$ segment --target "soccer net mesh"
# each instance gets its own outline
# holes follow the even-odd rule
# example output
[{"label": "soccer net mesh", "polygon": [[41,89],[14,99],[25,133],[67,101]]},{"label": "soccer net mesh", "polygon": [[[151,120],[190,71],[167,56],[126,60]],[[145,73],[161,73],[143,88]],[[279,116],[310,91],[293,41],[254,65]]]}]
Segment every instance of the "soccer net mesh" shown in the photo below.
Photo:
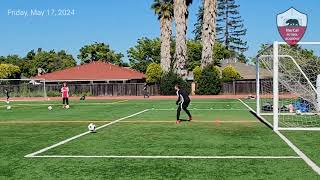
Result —
[{"label": "soccer net mesh", "polygon": [[40,99],[45,99],[46,97],[45,81],[38,79],[0,79],[0,97],[6,100],[7,92],[10,97],[10,99],[21,98],[28,98],[32,97],[34,98],[36,97]]},{"label": "soccer net mesh", "polygon": [[[257,56],[258,60],[257,73],[258,77],[259,89],[257,96],[257,113],[279,130],[283,129],[290,130],[320,130],[320,110],[319,106],[320,100],[320,59],[312,49],[318,48],[319,45],[314,45],[290,46],[281,43],[279,44],[275,44],[266,48]],[[277,72],[278,76],[274,77],[274,60],[278,55],[278,68]],[[277,78],[278,84],[274,84],[275,78]],[[278,89],[278,96],[273,93]]]}]

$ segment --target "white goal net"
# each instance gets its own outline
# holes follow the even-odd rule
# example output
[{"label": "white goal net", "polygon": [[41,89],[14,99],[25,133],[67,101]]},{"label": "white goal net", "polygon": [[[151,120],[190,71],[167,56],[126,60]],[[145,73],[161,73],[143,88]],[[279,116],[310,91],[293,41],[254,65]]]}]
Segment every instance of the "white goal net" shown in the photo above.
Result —
[{"label": "white goal net", "polygon": [[288,46],[286,43],[274,42],[274,44],[264,49],[257,57],[257,94],[256,109],[257,115],[267,122],[275,130],[320,130],[320,61],[319,54],[313,50],[319,48],[320,42],[303,42],[296,46]]},{"label": "white goal net", "polygon": [[4,99],[5,101],[8,94],[11,100],[20,99],[31,98],[46,99],[46,90],[45,81],[40,79],[0,79],[0,98]]}]

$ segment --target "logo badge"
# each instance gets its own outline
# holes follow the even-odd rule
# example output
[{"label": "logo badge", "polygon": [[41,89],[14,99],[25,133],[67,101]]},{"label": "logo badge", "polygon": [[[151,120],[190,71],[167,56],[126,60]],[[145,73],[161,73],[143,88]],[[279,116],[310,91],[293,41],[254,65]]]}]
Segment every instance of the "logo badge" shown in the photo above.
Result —
[{"label": "logo badge", "polygon": [[277,15],[277,22],[278,30],[281,36],[286,43],[290,45],[296,45],[303,37],[306,31],[308,18],[306,14],[300,12],[293,8],[290,8],[290,9],[282,13]]}]

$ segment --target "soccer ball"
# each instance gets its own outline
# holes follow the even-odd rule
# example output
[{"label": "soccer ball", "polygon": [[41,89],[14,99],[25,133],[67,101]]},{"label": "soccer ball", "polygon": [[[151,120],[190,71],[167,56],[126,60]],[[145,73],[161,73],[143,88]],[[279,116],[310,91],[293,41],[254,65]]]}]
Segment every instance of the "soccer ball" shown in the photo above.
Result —
[{"label": "soccer ball", "polygon": [[300,110],[296,110],[296,114],[299,115],[301,115],[301,111]]},{"label": "soccer ball", "polygon": [[11,101],[6,101],[7,104],[11,103],[9,102]]},{"label": "soccer ball", "polygon": [[10,110],[11,108],[11,106],[7,106],[7,110]]},{"label": "soccer ball", "polygon": [[48,110],[52,110],[53,109],[51,105],[50,107],[49,105]]},{"label": "soccer ball", "polygon": [[95,132],[96,130],[96,125],[92,123],[91,122],[88,126],[88,130],[91,132]]},{"label": "soccer ball", "polygon": [[69,105],[66,105],[65,108],[68,109],[70,108]]}]

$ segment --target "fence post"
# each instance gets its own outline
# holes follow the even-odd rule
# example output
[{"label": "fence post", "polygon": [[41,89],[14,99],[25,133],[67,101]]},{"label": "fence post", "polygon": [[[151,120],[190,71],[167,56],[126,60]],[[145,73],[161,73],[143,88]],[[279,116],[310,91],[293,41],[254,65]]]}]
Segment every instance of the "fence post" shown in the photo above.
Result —
[{"label": "fence post", "polygon": [[47,98],[46,87],[46,82],[45,78],[43,82],[44,86],[44,90],[43,88],[44,92],[44,96],[45,100],[49,99]]},{"label": "fence post", "polygon": [[233,94],[236,95],[236,82],[237,81],[233,80]]},{"label": "fence post", "polygon": [[197,83],[193,82],[191,84],[191,94],[194,95],[195,95],[196,88],[196,84]]}]

